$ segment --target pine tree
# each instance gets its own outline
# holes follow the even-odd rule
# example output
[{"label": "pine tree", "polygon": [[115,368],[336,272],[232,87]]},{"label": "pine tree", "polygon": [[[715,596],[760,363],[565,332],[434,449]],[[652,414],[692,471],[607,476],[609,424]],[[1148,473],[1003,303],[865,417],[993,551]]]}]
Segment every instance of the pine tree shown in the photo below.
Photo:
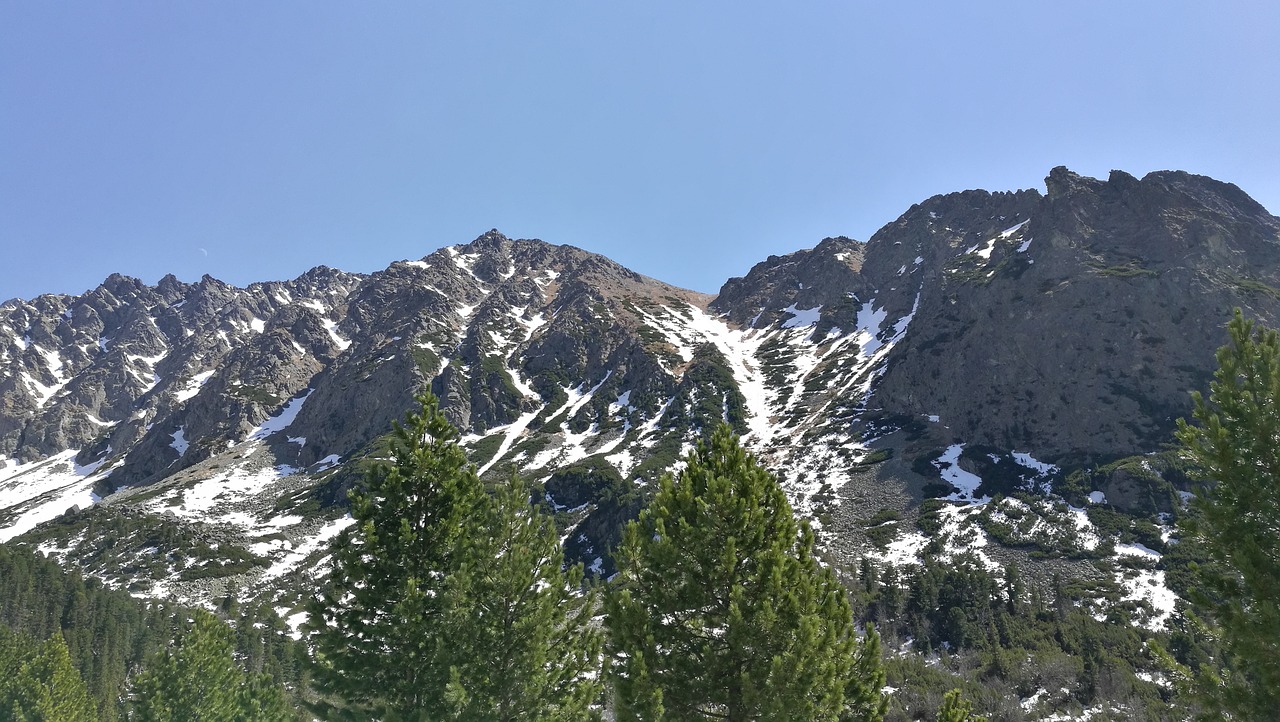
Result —
[{"label": "pine tree", "polygon": [[530,504],[529,487],[515,475],[495,490],[486,521],[471,541],[475,549],[449,585],[448,627],[454,640],[449,693],[450,719],[484,722],[573,722],[588,719],[600,693],[601,633],[589,625],[596,606],[594,595],[575,596],[584,576],[580,564],[564,572],[559,536],[551,519]]},{"label": "pine tree", "polygon": [[476,532],[477,509],[484,501],[483,488],[456,442],[457,432],[438,409],[438,401],[430,395],[420,398],[422,413],[406,415],[405,424],[395,424],[390,439],[391,463],[375,465],[367,475],[365,488],[350,492],[353,524],[338,537],[333,547],[333,566],[328,586],[310,606],[309,632],[315,655],[314,684],[326,699],[317,711],[328,717],[376,718],[391,715],[414,720],[431,704],[438,704],[449,681],[449,647],[456,642],[445,625],[446,581],[464,563],[459,551]]},{"label": "pine tree", "polygon": [[282,691],[264,675],[250,675],[238,666],[233,656],[232,631],[208,612],[196,611],[190,626],[172,648],[160,651],[150,661],[134,684],[134,720],[141,722],[289,722],[299,718],[290,709]]},{"label": "pine tree", "polygon": [[1280,338],[1274,330],[1258,329],[1237,309],[1229,324],[1230,342],[1216,353],[1219,365],[1207,400],[1193,392],[1195,427],[1180,419],[1177,435],[1187,457],[1209,485],[1199,490],[1183,533],[1189,542],[1202,545],[1211,561],[1194,568],[1199,586],[1192,596],[1199,616],[1192,615],[1193,626],[1221,643],[1220,669],[1200,668],[1195,688],[1207,718],[1272,719],[1280,706]]},{"label": "pine tree", "polygon": [[844,707],[840,715],[841,722],[881,722],[887,709],[888,700],[883,693],[886,682],[886,674],[883,666],[880,639],[873,624],[867,623],[863,637],[856,649],[845,687]]},{"label": "pine tree", "polygon": [[35,656],[38,646],[35,641],[25,635],[13,631],[3,624],[0,624],[0,710],[10,709],[15,704],[16,687],[23,665]]},{"label": "pine tree", "polygon": [[937,717],[937,722],[987,722],[987,718],[973,713],[971,702],[963,697],[961,690],[953,689],[946,693]]},{"label": "pine tree", "polygon": [[10,707],[14,718],[32,722],[95,722],[98,718],[97,711],[80,674],[73,665],[62,633],[56,632],[40,648],[38,652],[23,664],[12,686],[12,700]]},{"label": "pine tree", "polygon": [[599,635],[586,629],[592,610],[591,599],[574,599],[582,571],[562,572],[563,556],[552,523],[530,507],[527,488],[515,478],[490,499],[457,443],[457,432],[439,411],[437,399],[428,394],[419,398],[423,410],[395,426],[390,438],[391,462],[372,468],[363,491],[352,492],[353,525],[335,542],[330,583],[310,608],[310,639],[315,651],[315,683],[324,698],[315,711],[334,719],[585,720],[598,692],[591,670],[599,664]]},{"label": "pine tree", "polygon": [[607,623],[613,654],[612,672],[618,720],[792,720],[881,719],[885,706],[878,693],[884,679],[879,670],[878,641],[871,634],[861,654],[846,594],[831,571],[820,566],[813,554],[814,538],[808,524],[798,524],[778,482],[743,447],[725,424],[692,451],[678,476],[664,475],[651,505],[628,528],[615,557],[619,563],[619,582],[607,597]]}]

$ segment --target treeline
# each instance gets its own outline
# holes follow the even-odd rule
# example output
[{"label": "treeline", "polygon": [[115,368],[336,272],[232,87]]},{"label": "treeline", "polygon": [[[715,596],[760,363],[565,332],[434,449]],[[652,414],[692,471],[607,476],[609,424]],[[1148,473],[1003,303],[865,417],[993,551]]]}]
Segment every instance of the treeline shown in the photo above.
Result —
[{"label": "treeline", "polygon": [[[812,531],[795,520],[779,484],[739,444],[726,425],[695,447],[677,475],[664,475],[653,498],[615,551],[619,574],[604,589],[599,630],[585,620],[597,608],[593,593],[577,595],[580,570],[561,573],[562,552],[550,521],[528,503],[528,491],[517,477],[485,495],[432,398],[394,434],[393,463],[374,473],[353,500],[354,524],[336,545],[331,586],[312,608],[310,638],[319,659],[317,708],[336,718],[501,720],[594,718],[608,712],[617,720],[882,720],[889,714],[888,691],[893,690],[897,718],[977,719],[964,691],[942,692],[958,678],[997,720],[1023,720],[1022,698],[1046,700],[1051,708],[1090,706],[1092,717],[1269,719],[1280,683],[1280,614],[1280,534],[1280,341],[1274,332],[1258,332],[1237,313],[1208,402],[1197,397],[1198,428],[1183,424],[1179,438],[1199,480],[1212,482],[1179,525],[1183,542],[1166,551],[1163,570],[1194,607],[1174,614],[1172,635],[1147,633],[1139,625],[1152,610],[1125,601],[1105,561],[1097,577],[1027,584],[1015,566],[996,577],[979,564],[931,557],[907,569],[863,567],[840,584],[832,568],[815,560]],[[895,643],[887,676],[875,624]],[[869,624],[860,635],[854,612]],[[933,697],[921,709],[920,691]]]},{"label": "treeline", "polygon": [[875,623],[887,645],[899,651],[887,659],[888,684],[896,689],[888,720],[908,720],[937,708],[947,690],[957,686],[994,720],[1020,720],[1027,717],[1020,700],[1035,698],[1048,710],[1084,709],[1099,705],[1125,710],[1126,719],[1186,719],[1172,686],[1155,683],[1168,672],[1148,644],[1153,640],[1168,641],[1169,634],[1148,631],[1141,626],[1139,606],[1119,602],[1119,592],[1109,580],[1066,580],[1060,577],[1040,582],[1027,582],[1016,565],[997,575],[972,556],[945,559],[927,555],[919,565],[881,566],[864,561],[846,580],[855,610],[863,620]]},{"label": "treeline", "polygon": [[[4,676],[9,683],[0,696],[0,719],[15,707],[38,707],[38,685],[48,686],[56,669],[61,689],[68,689],[72,678],[82,685],[94,712],[92,719],[112,722],[126,717],[130,692],[140,673],[178,647],[197,611],[164,601],[136,599],[124,591],[108,589],[98,580],[69,571],[29,549],[18,546],[0,545],[0,627],[4,633],[0,663],[14,674]],[[235,628],[222,624],[237,666],[248,674],[263,676],[274,685],[303,685],[306,672],[304,647],[284,634],[285,626],[270,609],[223,604],[223,613]],[[29,670],[23,685],[14,682],[25,664]],[[70,670],[61,668],[59,647],[63,649]],[[28,719],[57,719],[61,717],[32,717]]]}]

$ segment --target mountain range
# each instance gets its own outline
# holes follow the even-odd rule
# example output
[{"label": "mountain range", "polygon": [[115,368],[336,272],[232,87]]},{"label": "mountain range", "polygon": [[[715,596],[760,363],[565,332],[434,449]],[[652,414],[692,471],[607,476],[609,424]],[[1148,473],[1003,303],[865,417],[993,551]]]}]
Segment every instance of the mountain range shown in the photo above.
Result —
[{"label": "mountain range", "polygon": [[[191,284],[167,275],[154,286],[117,274],[81,296],[48,295],[0,304],[0,541],[25,544],[135,594],[206,603],[229,595],[268,601],[296,626],[301,602],[325,568],[326,542],[347,525],[346,492],[382,452],[386,434],[426,389],[436,394],[482,477],[523,473],[564,528],[567,553],[598,576],[613,573],[609,551],[659,475],[674,468],[703,431],[726,421],[779,478],[798,512],[813,521],[829,561],[851,565],[860,557],[911,565],[928,545],[977,558],[996,572],[1015,562],[1035,575],[1111,580],[1153,629],[1162,625],[1177,604],[1158,562],[1183,497],[1192,489],[1169,445],[1175,421],[1191,412],[1189,390],[1207,388],[1232,307],[1273,326],[1280,318],[1280,221],[1234,185],[1178,171],[1090,178],[1054,168],[1041,191],[949,193],[916,204],[865,242],[829,237],[810,249],[765,259],[711,296],[674,287],[575,247],[507,237],[496,231],[365,276],[319,266],[292,280],[234,287],[207,276]],[[1159,539],[1136,543],[1098,525],[1092,511],[1103,507],[1151,525]]]}]

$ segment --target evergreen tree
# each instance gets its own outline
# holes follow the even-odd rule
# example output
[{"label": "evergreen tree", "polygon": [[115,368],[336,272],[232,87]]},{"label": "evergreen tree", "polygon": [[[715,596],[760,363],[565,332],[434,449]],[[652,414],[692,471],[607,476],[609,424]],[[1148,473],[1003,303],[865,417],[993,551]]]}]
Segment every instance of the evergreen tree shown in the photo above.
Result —
[{"label": "evergreen tree", "polygon": [[868,623],[865,628],[865,635],[856,648],[845,688],[844,707],[840,715],[841,722],[880,722],[885,715],[888,701],[882,691],[886,683],[886,673],[883,666],[880,639],[873,625]]},{"label": "evergreen tree", "polygon": [[440,411],[434,395],[421,397],[422,413],[408,414],[404,424],[395,424],[389,440],[392,462],[375,464],[367,474],[365,488],[350,492],[353,523],[333,544],[333,566],[328,586],[310,606],[309,632],[315,655],[314,684],[326,698],[316,711],[327,717],[377,718],[391,716],[413,720],[425,711],[429,702],[438,705],[450,680],[449,648],[457,641],[448,629],[444,616],[447,593],[446,582],[463,564],[460,551],[477,532],[477,510],[484,501],[483,488],[456,441],[457,433]]},{"label": "evergreen tree", "polygon": [[296,720],[298,715],[291,711],[282,691],[264,675],[250,675],[240,668],[234,660],[231,629],[208,612],[196,611],[191,626],[172,648],[159,652],[139,676],[134,686],[134,719],[140,722],[284,722]]},{"label": "evergreen tree", "polygon": [[453,640],[447,718],[480,722],[572,722],[588,719],[600,693],[601,633],[589,625],[596,606],[594,595],[576,596],[584,574],[579,564],[565,573],[559,536],[552,520],[530,504],[529,487],[515,475],[496,489],[485,522],[470,542],[475,547],[449,586],[448,628]]},{"label": "evergreen tree", "polygon": [[971,702],[963,697],[960,689],[953,689],[946,693],[937,717],[937,722],[987,722],[987,718],[973,713]]},{"label": "evergreen tree", "polygon": [[64,638],[56,631],[31,658],[24,662],[10,688],[11,699],[8,705],[14,718],[28,722],[95,722],[98,718],[96,708],[78,671],[73,665]]},{"label": "evergreen tree", "polygon": [[820,566],[813,554],[814,536],[807,524],[797,524],[785,494],[772,476],[741,445],[725,424],[692,451],[678,477],[664,475],[653,501],[637,521],[630,524],[615,557],[619,563],[619,582],[607,597],[607,624],[614,654],[612,671],[618,720],[794,720],[879,719],[885,710],[879,692],[884,676],[879,670],[878,641],[870,634],[861,654],[846,594],[831,571]]},{"label": "evergreen tree", "polygon": [[598,693],[591,669],[599,664],[599,635],[585,629],[592,611],[590,601],[572,597],[582,571],[562,572],[563,556],[551,521],[531,509],[527,488],[515,478],[490,499],[457,443],[457,432],[440,412],[435,396],[421,396],[422,411],[395,425],[390,438],[391,463],[373,467],[362,490],[351,493],[354,524],[335,541],[330,584],[310,607],[309,635],[315,651],[315,684],[324,699],[315,706],[318,713],[334,719],[585,720]]},{"label": "evergreen tree", "polygon": [[15,687],[24,664],[35,656],[38,645],[31,639],[25,635],[14,632],[4,625],[0,623],[0,711],[12,708],[16,692]]},{"label": "evergreen tree", "polygon": [[1219,365],[1207,400],[1193,392],[1195,427],[1180,419],[1177,435],[1201,479],[1212,484],[1199,490],[1183,532],[1188,541],[1202,546],[1211,561],[1193,567],[1199,587],[1191,595],[1201,618],[1193,618],[1192,623],[1221,644],[1220,668],[1201,667],[1194,685],[1207,717],[1270,720],[1280,708],[1280,338],[1274,330],[1257,328],[1237,309],[1229,324],[1230,342],[1216,353]]}]

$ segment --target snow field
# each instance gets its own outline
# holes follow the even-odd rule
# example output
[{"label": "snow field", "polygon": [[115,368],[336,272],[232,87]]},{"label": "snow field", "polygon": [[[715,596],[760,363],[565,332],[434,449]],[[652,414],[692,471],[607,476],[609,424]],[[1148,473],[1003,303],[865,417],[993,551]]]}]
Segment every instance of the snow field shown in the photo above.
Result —
[{"label": "snow field", "polygon": [[194,397],[215,372],[214,368],[198,373],[188,380],[184,386],[175,393],[175,398],[178,403],[184,402]]},{"label": "snow field", "polygon": [[312,389],[307,389],[304,393],[286,402],[278,414],[265,420],[258,426],[251,430],[247,437],[248,440],[262,440],[274,433],[287,429],[293,422],[312,392]]},{"label": "snow field", "polygon": [[100,500],[92,490],[95,484],[109,475],[109,469],[100,469],[101,462],[82,467],[73,462],[80,450],[68,450],[42,460],[25,464],[0,456],[0,543],[6,542],[32,529],[39,524],[53,519],[73,507],[87,508]]}]

